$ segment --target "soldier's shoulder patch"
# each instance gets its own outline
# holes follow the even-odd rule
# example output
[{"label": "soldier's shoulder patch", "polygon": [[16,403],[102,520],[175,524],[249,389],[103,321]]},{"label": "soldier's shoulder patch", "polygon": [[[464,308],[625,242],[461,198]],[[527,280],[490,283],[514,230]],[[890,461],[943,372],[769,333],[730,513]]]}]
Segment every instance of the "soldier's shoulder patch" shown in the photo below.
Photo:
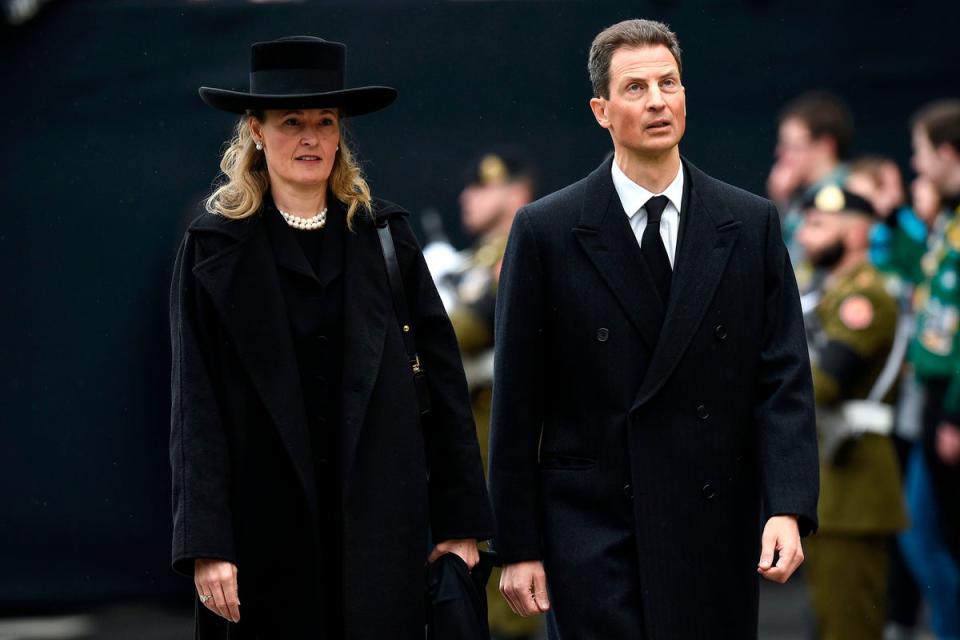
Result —
[{"label": "soldier's shoulder patch", "polygon": [[874,318],[874,306],[868,297],[859,294],[849,296],[842,301],[839,310],[839,317],[844,326],[849,329],[858,331],[870,327]]}]

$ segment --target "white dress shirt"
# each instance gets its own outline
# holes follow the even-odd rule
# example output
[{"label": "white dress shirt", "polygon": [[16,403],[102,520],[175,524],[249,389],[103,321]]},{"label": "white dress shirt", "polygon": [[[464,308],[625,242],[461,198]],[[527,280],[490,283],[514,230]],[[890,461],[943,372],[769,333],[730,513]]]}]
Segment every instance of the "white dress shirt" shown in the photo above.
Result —
[{"label": "white dress shirt", "polygon": [[658,195],[665,195],[668,200],[661,217],[659,229],[671,266],[674,265],[678,238],[680,209],[682,205],[683,183],[684,179],[682,165],[676,177],[662,193],[653,193],[629,179],[614,160],[611,171],[613,183],[638,243],[641,242],[642,235],[647,223],[647,213],[644,205],[651,198]]}]

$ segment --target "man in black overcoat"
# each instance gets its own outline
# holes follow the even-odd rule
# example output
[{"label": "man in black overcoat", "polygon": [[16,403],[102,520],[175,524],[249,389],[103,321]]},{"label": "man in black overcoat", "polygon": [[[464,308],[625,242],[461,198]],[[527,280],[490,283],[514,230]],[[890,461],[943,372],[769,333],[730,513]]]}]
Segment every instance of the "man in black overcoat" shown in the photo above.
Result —
[{"label": "man in black overcoat", "polygon": [[513,225],[502,272],[496,322],[496,366],[491,442],[490,482],[497,528],[496,548],[505,564],[500,590],[520,615],[549,611],[550,637],[568,640],[756,638],[759,576],[784,583],[803,560],[800,538],[816,529],[818,474],[811,377],[796,283],[781,237],[777,213],[772,203],[711,178],[680,157],[678,145],[685,129],[685,97],[676,36],[662,23],[632,19],[606,29],[592,43],[589,66],[595,94],[590,104],[597,121],[612,137],[615,155],[584,179],[521,209]]}]

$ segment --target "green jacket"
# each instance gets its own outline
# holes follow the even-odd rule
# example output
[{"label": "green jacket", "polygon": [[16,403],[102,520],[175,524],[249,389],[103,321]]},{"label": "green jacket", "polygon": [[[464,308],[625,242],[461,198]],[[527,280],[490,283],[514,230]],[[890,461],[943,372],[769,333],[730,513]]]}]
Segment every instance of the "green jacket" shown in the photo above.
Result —
[{"label": "green jacket", "polygon": [[902,207],[891,214],[890,219],[876,224],[871,230],[870,239],[870,260],[883,274],[888,274],[908,285],[916,285],[924,280],[924,273],[921,265],[922,259],[928,248],[927,243],[928,230],[925,224],[910,207]]},{"label": "green jacket", "polygon": [[910,349],[910,357],[918,378],[922,381],[937,379],[948,381],[948,388],[943,407],[945,415],[954,419],[960,416],[960,333],[957,328],[960,317],[960,221],[957,216],[960,211],[959,206],[933,243],[933,247],[924,257],[922,263],[925,279],[917,289],[914,299],[914,306],[917,318],[916,333]]}]

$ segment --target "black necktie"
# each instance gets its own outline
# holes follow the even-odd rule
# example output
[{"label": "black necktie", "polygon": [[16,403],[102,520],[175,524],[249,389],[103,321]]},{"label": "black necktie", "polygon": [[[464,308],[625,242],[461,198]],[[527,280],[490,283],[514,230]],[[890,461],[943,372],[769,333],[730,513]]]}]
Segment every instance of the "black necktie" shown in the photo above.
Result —
[{"label": "black necktie", "polygon": [[666,196],[661,195],[650,198],[646,203],[645,207],[647,214],[647,224],[643,232],[641,240],[641,252],[653,277],[657,290],[665,306],[668,301],[672,276],[672,268],[659,231],[659,226],[662,214],[668,201]]}]

